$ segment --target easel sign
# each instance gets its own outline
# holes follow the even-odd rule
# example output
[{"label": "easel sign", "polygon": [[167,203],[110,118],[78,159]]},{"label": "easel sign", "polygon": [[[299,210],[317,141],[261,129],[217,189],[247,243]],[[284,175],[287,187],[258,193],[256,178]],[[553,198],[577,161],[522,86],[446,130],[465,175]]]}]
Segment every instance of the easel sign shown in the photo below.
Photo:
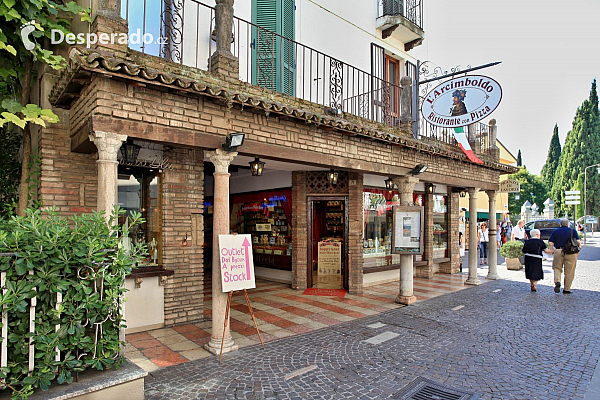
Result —
[{"label": "easel sign", "polygon": [[392,249],[393,254],[423,254],[423,218],[424,208],[421,206],[394,206],[393,211]]},{"label": "easel sign", "polygon": [[222,289],[224,293],[228,293],[225,315],[223,332],[219,362],[221,362],[225,333],[228,322],[233,292],[241,290],[244,292],[245,299],[263,349],[264,345],[250,302],[246,289],[252,289],[256,287],[255,281],[251,235],[247,234],[239,235],[219,235],[219,254],[221,275]]},{"label": "easel sign", "polygon": [[252,289],[256,287],[255,281],[251,235],[247,234],[240,234],[236,235],[219,235],[219,253],[222,287],[223,292],[228,292],[247,289]]}]

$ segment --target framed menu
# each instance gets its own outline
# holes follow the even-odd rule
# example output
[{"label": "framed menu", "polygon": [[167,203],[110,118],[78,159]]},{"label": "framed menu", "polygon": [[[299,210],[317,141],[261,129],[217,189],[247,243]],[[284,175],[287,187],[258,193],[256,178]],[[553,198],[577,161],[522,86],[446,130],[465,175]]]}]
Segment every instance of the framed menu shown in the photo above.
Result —
[{"label": "framed menu", "polygon": [[399,254],[423,254],[423,222],[424,208],[421,206],[393,206],[393,213],[392,246],[392,253]]}]

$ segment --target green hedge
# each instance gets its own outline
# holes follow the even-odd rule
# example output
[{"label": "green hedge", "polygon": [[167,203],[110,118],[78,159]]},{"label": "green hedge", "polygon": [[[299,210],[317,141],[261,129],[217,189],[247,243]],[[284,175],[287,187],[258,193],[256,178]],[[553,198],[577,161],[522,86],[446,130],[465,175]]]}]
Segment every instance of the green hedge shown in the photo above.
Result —
[{"label": "green hedge", "polygon": [[[119,237],[129,233],[113,223],[125,212],[116,208],[107,224],[103,213],[82,214],[68,218],[62,217],[53,210],[28,210],[26,216],[0,221],[0,253],[10,253],[14,255],[0,257],[0,271],[6,273],[6,281],[0,296],[0,303],[8,318],[8,366],[0,371],[0,375],[11,390],[13,398],[27,398],[37,387],[46,391],[54,380],[60,384],[73,382],[74,373],[90,368],[101,370],[120,366],[119,350],[123,344],[119,339],[119,330],[125,326],[121,306],[124,299],[124,279],[145,254],[145,248],[137,246],[129,252],[121,247]],[[29,317],[31,301],[35,296],[37,304],[35,311],[35,333],[30,333]],[[35,349],[34,371],[29,372],[29,347],[30,337]],[[129,226],[141,222],[140,214],[132,214]],[[62,302],[56,310],[58,292],[62,293]],[[60,361],[55,361],[56,346],[60,352]]]}]

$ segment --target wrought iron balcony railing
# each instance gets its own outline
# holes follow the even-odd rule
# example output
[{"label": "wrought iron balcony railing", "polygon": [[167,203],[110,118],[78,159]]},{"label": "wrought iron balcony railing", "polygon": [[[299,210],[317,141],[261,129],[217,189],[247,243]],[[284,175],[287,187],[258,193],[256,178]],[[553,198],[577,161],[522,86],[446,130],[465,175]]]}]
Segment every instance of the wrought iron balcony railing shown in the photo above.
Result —
[{"label": "wrought iron balcony railing", "polygon": [[417,26],[422,30],[422,21],[423,11],[422,0],[378,0],[378,17],[387,16],[401,16],[403,17]]}]

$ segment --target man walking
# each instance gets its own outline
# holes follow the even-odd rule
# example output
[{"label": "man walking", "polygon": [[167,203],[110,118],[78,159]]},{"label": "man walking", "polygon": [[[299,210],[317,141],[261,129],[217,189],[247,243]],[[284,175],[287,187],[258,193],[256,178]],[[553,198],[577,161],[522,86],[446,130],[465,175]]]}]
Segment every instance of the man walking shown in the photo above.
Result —
[{"label": "man walking", "polygon": [[569,228],[569,219],[561,219],[559,228],[553,231],[549,239],[549,248],[554,253],[554,257],[552,265],[554,273],[554,279],[555,285],[554,292],[559,294],[561,285],[561,278],[564,265],[564,283],[563,294],[571,294],[570,288],[573,281],[577,261],[578,253],[570,254],[566,254],[564,250],[566,243],[571,237],[576,238],[580,246],[580,239],[578,234],[575,229]]},{"label": "man walking", "polygon": [[525,221],[523,220],[519,220],[517,226],[512,229],[512,235],[511,240],[519,240],[523,242],[527,239],[527,237],[526,232],[524,227]]}]

